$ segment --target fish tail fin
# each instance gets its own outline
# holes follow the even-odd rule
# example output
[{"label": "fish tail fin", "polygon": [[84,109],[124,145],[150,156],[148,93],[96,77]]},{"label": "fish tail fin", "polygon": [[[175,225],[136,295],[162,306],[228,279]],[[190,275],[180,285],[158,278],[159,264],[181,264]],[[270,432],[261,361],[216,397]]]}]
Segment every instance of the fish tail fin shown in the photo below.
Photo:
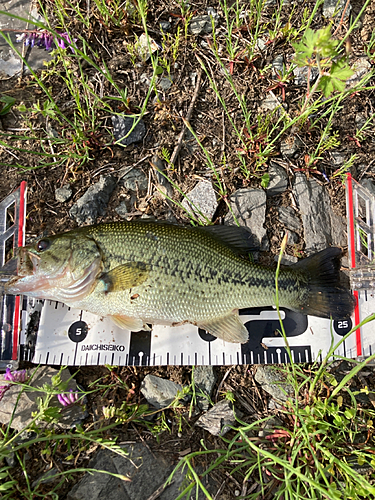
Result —
[{"label": "fish tail fin", "polygon": [[353,313],[355,302],[354,298],[349,289],[342,285],[340,281],[340,271],[342,251],[338,248],[334,247],[330,247],[299,262],[291,266],[296,270],[302,271],[307,278],[307,294],[304,294],[303,302],[300,306],[298,310],[304,314],[327,318],[340,319],[350,316]]}]

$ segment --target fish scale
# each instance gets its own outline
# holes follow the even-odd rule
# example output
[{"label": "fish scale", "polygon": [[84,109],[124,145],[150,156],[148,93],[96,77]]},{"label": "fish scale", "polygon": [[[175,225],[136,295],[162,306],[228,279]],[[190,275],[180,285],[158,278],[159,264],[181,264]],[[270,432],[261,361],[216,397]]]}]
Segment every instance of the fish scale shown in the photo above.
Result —
[{"label": "fish scale", "polygon": [[[11,293],[22,293],[62,301],[73,307],[89,311],[102,316],[110,316],[123,327],[136,331],[142,329],[146,323],[171,325],[186,322],[192,323],[227,341],[243,342],[247,341],[247,330],[238,318],[238,309],[275,305],[275,270],[255,264],[243,256],[249,251],[249,232],[236,227],[214,226],[206,228],[185,227],[172,224],[140,220],[97,225],[77,229],[64,234],[40,239],[35,245],[21,249],[19,260],[19,276],[7,283]],[[278,281],[280,306],[324,317],[349,315],[353,309],[353,300],[350,292],[339,284],[340,249],[330,248],[289,268],[281,270]]]}]

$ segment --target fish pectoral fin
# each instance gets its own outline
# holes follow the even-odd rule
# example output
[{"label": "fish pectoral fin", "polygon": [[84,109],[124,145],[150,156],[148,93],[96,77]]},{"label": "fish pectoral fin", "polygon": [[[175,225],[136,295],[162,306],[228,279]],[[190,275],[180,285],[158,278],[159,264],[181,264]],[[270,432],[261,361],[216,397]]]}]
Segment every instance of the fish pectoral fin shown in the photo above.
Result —
[{"label": "fish pectoral fin", "polygon": [[232,313],[224,317],[220,317],[203,323],[199,323],[198,327],[204,329],[211,334],[227,342],[236,343],[246,343],[248,340],[248,332],[246,328],[242,322],[237,314]]},{"label": "fish pectoral fin", "polygon": [[106,273],[101,274],[98,279],[104,282],[105,286],[105,293],[123,291],[140,285],[149,277],[149,270],[147,265],[142,262],[128,262],[117,267]]},{"label": "fish pectoral fin", "polygon": [[112,321],[119,327],[122,329],[126,329],[135,332],[142,330],[144,326],[144,324],[142,320],[138,318],[132,318],[127,316],[121,315],[113,315],[115,316],[111,316]]}]

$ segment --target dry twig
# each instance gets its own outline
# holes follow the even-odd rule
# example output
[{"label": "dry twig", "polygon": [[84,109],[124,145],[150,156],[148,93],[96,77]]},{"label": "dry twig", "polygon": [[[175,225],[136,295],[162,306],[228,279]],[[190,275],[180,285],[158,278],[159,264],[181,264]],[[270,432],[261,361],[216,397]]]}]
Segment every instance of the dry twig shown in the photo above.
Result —
[{"label": "dry twig", "polygon": [[189,122],[191,117],[194,106],[199,92],[202,74],[202,70],[199,70],[195,90],[190,104],[187,113],[182,130],[179,136],[177,144],[174,150],[170,160],[170,164],[175,164],[178,155],[181,149],[184,136],[186,132],[187,126],[186,122]]}]

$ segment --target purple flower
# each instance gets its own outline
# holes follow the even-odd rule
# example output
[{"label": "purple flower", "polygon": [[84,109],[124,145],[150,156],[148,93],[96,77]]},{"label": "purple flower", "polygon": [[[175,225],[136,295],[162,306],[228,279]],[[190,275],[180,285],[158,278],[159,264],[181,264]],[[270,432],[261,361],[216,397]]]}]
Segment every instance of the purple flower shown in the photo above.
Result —
[{"label": "purple flower", "polygon": [[36,30],[34,31],[29,31],[16,35],[16,42],[24,42],[25,46],[29,46],[34,47],[35,44],[40,47],[44,47],[48,51],[54,48],[54,44],[58,46],[63,49],[67,49],[66,42],[74,54],[75,52],[73,45],[77,40],[75,37],[72,42],[67,32],[62,33],[58,33],[59,37],[55,37],[53,34],[46,30]]},{"label": "purple flower", "polygon": [[28,377],[26,371],[27,370],[16,370],[12,373],[10,369],[11,368],[6,368],[6,372],[3,377],[3,379],[10,382],[10,384],[0,386],[0,401],[1,401],[6,391],[11,387],[12,383],[18,383],[16,382],[22,383],[26,381],[27,381]]},{"label": "purple flower", "polygon": [[26,370],[17,370],[12,373],[10,369],[11,368],[7,368],[4,377],[5,380],[12,382],[19,382],[23,383],[24,382],[28,379],[27,375]]},{"label": "purple flower", "polygon": [[68,48],[66,47],[64,39],[68,42],[69,46],[73,53],[75,53],[75,51],[73,47],[71,46],[78,40],[75,38],[73,39],[73,43],[71,40],[68,33],[64,32],[66,33],[62,33],[59,35],[63,38],[58,38],[57,41],[58,46],[63,49],[64,49]]},{"label": "purple flower", "polygon": [[77,402],[78,398],[78,393],[73,391],[71,388],[68,394],[64,393],[60,394],[57,396],[60,403],[61,404],[66,407],[72,405]]},{"label": "purple flower", "polygon": [[0,387],[0,401],[1,401],[6,391],[10,388],[10,384],[7,385],[1,386]]}]

